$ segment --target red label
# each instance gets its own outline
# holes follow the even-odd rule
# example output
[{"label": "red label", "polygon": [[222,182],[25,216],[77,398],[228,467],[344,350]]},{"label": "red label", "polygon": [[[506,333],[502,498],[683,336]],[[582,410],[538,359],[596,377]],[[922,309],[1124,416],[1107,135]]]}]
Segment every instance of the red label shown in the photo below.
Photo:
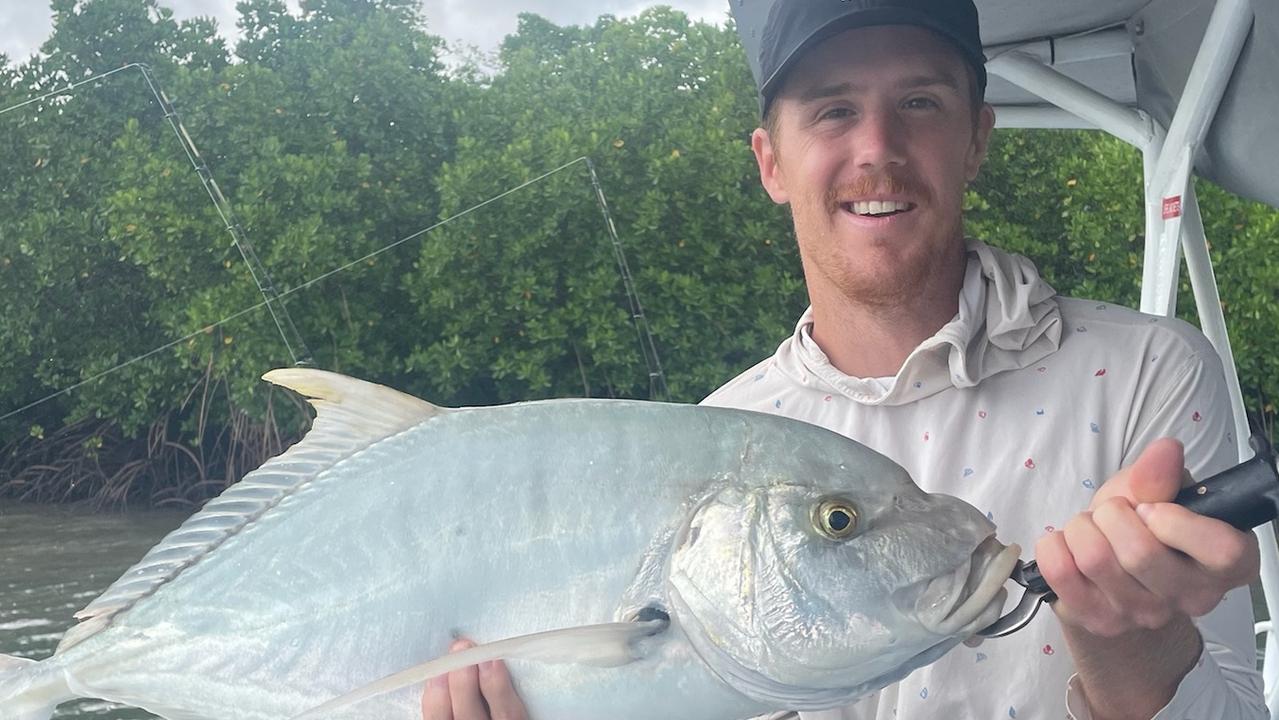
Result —
[{"label": "red label", "polygon": [[1182,199],[1180,195],[1163,199],[1163,206],[1162,215],[1164,220],[1182,217]]}]

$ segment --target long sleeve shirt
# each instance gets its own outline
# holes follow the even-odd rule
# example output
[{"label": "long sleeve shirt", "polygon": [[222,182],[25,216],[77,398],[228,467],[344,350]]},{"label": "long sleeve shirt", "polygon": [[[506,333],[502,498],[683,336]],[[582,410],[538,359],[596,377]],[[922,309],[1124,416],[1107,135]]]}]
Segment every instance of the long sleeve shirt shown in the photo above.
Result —
[{"label": "long sleeve shirt", "polygon": [[[811,337],[811,309],[773,355],[717,390],[703,403],[773,413],[820,425],[868,445],[905,467],[925,491],[955,495],[978,507],[997,525],[1000,541],[1020,544],[1027,559],[1037,539],[1085,509],[1101,483],[1134,460],[1151,440],[1168,435],[1185,443],[1187,467],[1195,477],[1206,477],[1239,461],[1221,361],[1201,333],[1180,320],[1151,316],[1113,305],[1058,296],[1026,259],[970,240],[966,273],[957,316],[912,352],[894,378],[853,378],[838,371]],[[801,715],[806,720],[876,720],[930,718],[1088,719],[1089,715],[1058,620],[1050,610],[1016,633],[970,648],[961,646],[903,680],[848,707]],[[1162,720],[1267,718],[1256,660],[1249,589],[1240,587],[1197,623],[1205,644],[1198,664],[1184,677],[1173,699],[1156,717]],[[1020,598],[1014,590],[1005,611]]]}]

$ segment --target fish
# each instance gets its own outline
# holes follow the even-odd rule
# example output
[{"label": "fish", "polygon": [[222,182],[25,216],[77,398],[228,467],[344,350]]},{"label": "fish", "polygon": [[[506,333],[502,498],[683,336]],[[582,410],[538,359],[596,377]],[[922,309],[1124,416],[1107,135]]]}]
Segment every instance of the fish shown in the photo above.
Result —
[{"label": "fish", "polygon": [[[504,659],[532,718],[547,720],[730,720],[774,711],[822,709],[844,705],[934,660],[998,618],[1019,547],[1000,543],[986,515],[956,498],[923,492],[899,465],[855,441],[810,424],[768,414],[683,404],[613,399],[556,399],[487,407],[444,408],[374,383],[314,369],[271,370],[263,379],[304,396],[315,410],[307,435],[199,509],[83,610],[51,656],[40,661],[0,655],[0,718],[46,720],[59,703],[82,696],[142,708],[168,720],[420,719],[422,680],[486,659]],[[445,650],[460,635],[480,645],[453,655]]]}]

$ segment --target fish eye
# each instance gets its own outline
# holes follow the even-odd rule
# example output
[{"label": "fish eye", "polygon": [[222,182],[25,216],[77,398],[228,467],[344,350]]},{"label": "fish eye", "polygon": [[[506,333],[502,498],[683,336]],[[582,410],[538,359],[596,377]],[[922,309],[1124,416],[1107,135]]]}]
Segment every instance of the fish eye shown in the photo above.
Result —
[{"label": "fish eye", "polygon": [[856,531],[858,514],[852,503],[842,498],[829,498],[819,502],[815,507],[813,513],[813,523],[818,532],[825,537],[832,540],[843,540],[849,538]]}]

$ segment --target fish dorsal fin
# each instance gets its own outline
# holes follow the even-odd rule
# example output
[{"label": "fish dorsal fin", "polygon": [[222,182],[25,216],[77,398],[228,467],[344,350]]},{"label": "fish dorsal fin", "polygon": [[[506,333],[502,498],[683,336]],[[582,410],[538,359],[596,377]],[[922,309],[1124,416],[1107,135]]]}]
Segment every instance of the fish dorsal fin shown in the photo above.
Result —
[{"label": "fish dorsal fin", "polygon": [[274,370],[263,376],[264,380],[290,389],[307,398],[317,413],[311,428],[301,441],[245,476],[173,531],[89,605],[74,615],[81,622],[67,631],[57,650],[63,651],[107,627],[113,618],[181,573],[332,465],[359,450],[448,410],[380,385],[321,370],[288,368]]},{"label": "fish dorsal fin", "polygon": [[669,625],[669,619],[606,623],[547,631],[504,639],[435,658],[365,685],[296,716],[290,720],[310,720],[331,715],[365,700],[457,670],[491,660],[506,659],[523,659],[550,663],[591,665],[602,667],[614,667],[627,664],[637,659],[635,641],[664,631]]}]

